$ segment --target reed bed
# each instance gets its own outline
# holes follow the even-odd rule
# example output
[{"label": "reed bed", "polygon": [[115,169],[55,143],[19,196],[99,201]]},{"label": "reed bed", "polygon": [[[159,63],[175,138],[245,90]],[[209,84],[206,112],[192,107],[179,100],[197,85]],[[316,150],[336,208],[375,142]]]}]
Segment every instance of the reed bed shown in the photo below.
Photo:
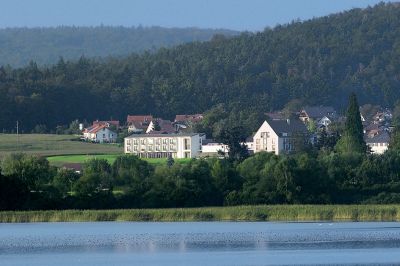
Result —
[{"label": "reed bed", "polygon": [[160,221],[164,222],[179,221],[400,221],[400,205],[259,205],[255,206],[214,207],[194,208],[148,209],[127,209],[105,210],[58,210],[36,211],[4,211],[0,212],[0,223],[7,223],[48,222],[82,222],[105,221]]}]

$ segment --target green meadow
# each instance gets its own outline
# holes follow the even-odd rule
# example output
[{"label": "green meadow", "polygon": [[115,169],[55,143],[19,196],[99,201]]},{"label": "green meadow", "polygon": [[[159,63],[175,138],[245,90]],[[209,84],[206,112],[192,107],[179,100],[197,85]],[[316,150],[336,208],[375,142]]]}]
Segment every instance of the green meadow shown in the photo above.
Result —
[{"label": "green meadow", "polygon": [[6,223],[21,222],[81,222],[104,221],[160,221],[164,222],[181,221],[356,221],[400,221],[400,205],[259,205],[254,206],[213,207],[195,208],[146,209],[91,210],[29,211],[6,211],[0,212],[0,222]]},{"label": "green meadow", "polygon": [[0,134],[0,158],[11,153],[21,152],[29,154],[37,154],[43,156],[65,155],[78,154],[123,154],[123,147],[116,144],[98,144],[79,141],[79,137],[72,135],[39,134],[20,134],[17,139],[16,134]]}]

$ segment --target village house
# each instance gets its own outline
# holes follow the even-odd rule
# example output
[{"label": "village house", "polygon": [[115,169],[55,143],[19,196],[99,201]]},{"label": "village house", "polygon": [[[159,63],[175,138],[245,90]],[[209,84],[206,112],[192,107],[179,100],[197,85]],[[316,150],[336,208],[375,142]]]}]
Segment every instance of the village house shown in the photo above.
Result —
[{"label": "village house", "polygon": [[174,122],[176,123],[180,123],[188,125],[188,124],[192,124],[197,123],[203,120],[203,114],[195,114],[187,115],[189,114],[186,114],[182,115],[176,115]]},{"label": "village house", "polygon": [[264,121],[261,126],[253,137],[253,145],[254,153],[263,151],[272,152],[278,155],[284,153],[288,153],[292,152],[296,150],[296,142],[300,137],[300,141],[306,141],[308,134],[307,128],[304,124],[297,120],[292,120],[288,119],[286,120],[276,120]]},{"label": "village house", "polygon": [[305,123],[307,123],[311,121],[311,120],[315,122],[318,128],[322,129],[323,128],[327,129],[329,125],[337,119],[337,114],[334,108],[329,106],[306,106],[301,110],[299,115],[299,119]]},{"label": "village house", "polygon": [[228,146],[224,144],[211,139],[206,139],[202,141],[202,155],[205,156],[219,156],[228,152]]},{"label": "village house", "polygon": [[164,120],[159,118],[151,120],[146,130],[146,134],[171,134],[176,133],[176,130],[173,124],[170,120]]},{"label": "village house", "polygon": [[174,126],[176,131],[182,133],[188,133],[192,132],[193,128],[194,125],[202,121],[204,117],[203,116],[202,114],[185,114],[183,115],[176,115],[175,119],[173,123]]},{"label": "village house", "polygon": [[198,157],[201,152],[202,144],[202,139],[199,133],[193,133],[191,134],[135,134],[125,138],[124,141],[124,152],[127,154],[134,154],[141,158],[166,158],[170,157],[175,158],[193,158]]},{"label": "village house", "polygon": [[365,138],[365,141],[366,143],[369,147],[371,151],[371,153],[376,154],[383,154],[388,148],[390,140],[390,136],[389,135],[386,131],[383,131],[378,134],[374,136],[369,138],[370,137]]},{"label": "village house", "polygon": [[84,129],[83,134],[83,139],[86,141],[94,142],[99,143],[115,143],[117,138],[117,133],[111,130],[108,126],[104,124],[99,124],[101,125],[95,125],[88,128]]},{"label": "village house", "polygon": [[115,129],[119,129],[120,127],[120,122],[117,120],[102,121],[96,120],[97,121],[93,121],[92,126],[99,126],[104,125],[109,128],[110,127],[114,127]]},{"label": "village house", "polygon": [[150,122],[153,120],[153,116],[151,115],[128,115],[127,118],[128,133],[142,133],[146,131],[149,126]]}]

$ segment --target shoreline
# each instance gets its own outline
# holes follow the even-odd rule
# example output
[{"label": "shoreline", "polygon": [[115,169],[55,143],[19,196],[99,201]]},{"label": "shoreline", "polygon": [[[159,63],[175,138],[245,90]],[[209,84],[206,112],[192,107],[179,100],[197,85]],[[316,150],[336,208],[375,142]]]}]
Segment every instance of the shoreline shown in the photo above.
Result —
[{"label": "shoreline", "polygon": [[80,222],[113,221],[160,222],[181,222],[214,221],[261,221],[282,222],[345,221],[364,222],[383,221],[387,222],[392,221],[400,221],[400,204],[394,205],[264,205],[220,207],[182,208],[158,209],[120,209],[98,210],[56,210],[34,211],[0,211],[0,223],[20,223],[43,222]]}]

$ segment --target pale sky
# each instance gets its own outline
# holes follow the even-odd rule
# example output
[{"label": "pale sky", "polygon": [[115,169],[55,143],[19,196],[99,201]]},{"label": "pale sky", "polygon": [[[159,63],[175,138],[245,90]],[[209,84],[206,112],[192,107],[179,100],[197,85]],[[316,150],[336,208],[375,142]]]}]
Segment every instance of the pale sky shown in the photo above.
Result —
[{"label": "pale sky", "polygon": [[365,7],[379,3],[382,0],[0,0],[0,28],[11,27],[43,27],[64,25],[87,26],[107,25],[120,26],[136,26],[140,25],[147,26],[215,28],[220,28],[255,31],[262,30],[267,26],[272,27],[278,24],[287,23],[298,18],[303,20],[326,15],[350,9],[354,7]]}]

